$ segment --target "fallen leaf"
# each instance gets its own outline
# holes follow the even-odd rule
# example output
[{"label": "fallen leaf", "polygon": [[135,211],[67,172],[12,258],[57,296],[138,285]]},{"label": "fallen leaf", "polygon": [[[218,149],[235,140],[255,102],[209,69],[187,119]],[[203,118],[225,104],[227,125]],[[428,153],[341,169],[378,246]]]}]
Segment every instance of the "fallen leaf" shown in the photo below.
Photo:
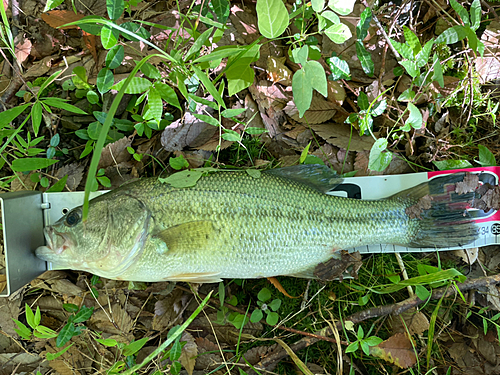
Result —
[{"label": "fallen leaf", "polygon": [[429,209],[432,207],[432,203],[431,203],[433,199],[431,196],[427,194],[422,197],[413,205],[405,209],[405,212],[411,220],[416,218],[421,219],[421,215],[424,211]]},{"label": "fallen leaf", "polygon": [[180,318],[179,315],[182,311],[183,305],[183,293],[180,289],[176,289],[168,295],[163,299],[159,300],[155,303],[155,313],[152,324],[152,329],[154,330],[161,331],[165,329],[170,328],[173,324],[176,321]]},{"label": "fallen leaf", "polygon": [[30,54],[31,52],[32,44],[30,40],[25,37],[27,35],[23,34],[22,41],[18,42],[15,46],[15,53],[17,60],[21,63],[25,61]]},{"label": "fallen leaf", "polygon": [[391,317],[392,321],[392,334],[401,333],[405,333],[407,329],[412,336],[413,334],[422,335],[429,327],[429,321],[425,314],[420,311],[418,311],[414,308],[406,311],[399,315]]},{"label": "fallen leaf", "polygon": [[396,154],[393,154],[393,158],[389,165],[384,171],[380,172],[376,171],[372,171],[368,169],[369,161],[369,151],[363,151],[357,153],[354,166],[354,170],[358,171],[356,175],[358,176],[377,175],[381,175],[402,174],[411,172],[412,170],[407,162]]},{"label": "fallen leaf", "polygon": [[463,263],[471,264],[475,263],[478,258],[478,256],[479,252],[477,246],[476,248],[466,249],[462,249],[454,250],[453,249],[452,254],[460,258],[465,262]]},{"label": "fallen leaf", "polygon": [[338,252],[338,257],[332,258],[328,261],[317,265],[314,270],[314,276],[320,280],[329,281],[339,279],[341,282],[346,273],[348,273],[354,278],[357,278],[357,272],[362,265],[361,255],[358,252],[350,253],[344,250]]},{"label": "fallen leaf", "polygon": [[182,348],[181,356],[179,357],[179,361],[186,370],[188,375],[192,375],[195,367],[196,359],[198,352],[198,348],[196,343],[192,335],[187,332],[183,332],[180,341],[186,343]]},{"label": "fallen leaf", "polygon": [[99,159],[98,169],[102,168],[106,168],[112,166],[116,166],[122,163],[130,161],[133,156],[128,152],[127,147],[131,146],[132,139],[129,137],[124,137],[116,141],[107,145],[102,151],[100,161]]},{"label": "fallen leaf", "polygon": [[303,117],[299,117],[299,113],[297,107],[293,101],[288,102],[286,107],[284,108],[284,112],[294,120],[301,123],[316,124],[324,123],[332,118],[336,113],[336,107],[333,103],[329,101],[324,99],[321,95],[314,92],[310,107],[304,114]]},{"label": "fallen leaf", "polygon": [[75,191],[79,185],[82,180],[83,176],[84,169],[84,165],[76,163],[73,163],[66,165],[61,168],[56,172],[55,177],[60,179],[67,175],[68,177],[66,183],[67,188],[71,191]]},{"label": "fallen leaf", "polygon": [[74,284],[68,280],[64,279],[50,279],[45,282],[49,286],[49,290],[55,293],[63,294],[67,295],[78,296],[83,294],[84,290]]},{"label": "fallen leaf", "polygon": [[346,124],[327,123],[319,125],[311,125],[311,129],[319,136],[329,143],[340,148],[349,150],[350,151],[370,151],[374,143],[374,139],[368,135],[360,136],[356,129],[351,130],[351,126]]},{"label": "fallen leaf", "polygon": [[416,364],[416,356],[411,342],[405,334],[401,333],[397,333],[376,346],[370,346],[370,355],[383,359],[390,363],[392,363],[401,368],[406,369]]},{"label": "fallen leaf", "polygon": [[85,16],[82,14],[76,14],[70,10],[53,10],[48,12],[41,14],[41,18],[50,26],[54,28],[67,29],[73,29],[79,27],[76,25],[61,27],[59,27],[65,24],[78,21]]},{"label": "fallen leaf", "polygon": [[0,301],[0,328],[7,333],[15,337],[19,335],[13,330],[18,328],[11,318],[18,319],[21,309],[22,295],[21,293],[18,297],[12,300],[9,298],[2,298]]},{"label": "fallen leaf", "polygon": [[[132,328],[133,322],[131,318],[128,313],[124,310],[120,304],[116,303],[111,306],[112,309],[106,308],[107,315],[102,309],[95,311],[88,323],[93,326],[98,330],[113,334],[128,334]],[[112,321],[108,318],[111,317]]]},{"label": "fallen leaf", "polygon": [[[216,368],[222,359],[219,352],[219,346],[214,343],[208,339],[204,337],[196,337],[195,340],[198,350],[198,357],[196,358],[195,369],[198,370],[205,370],[207,374],[211,369]],[[245,355],[245,358],[247,358],[248,351]]]},{"label": "fallen leaf", "polygon": [[290,69],[285,65],[286,57],[282,57],[280,58],[272,56],[269,56],[267,60],[267,78],[274,83],[279,83],[287,86],[291,86],[292,73]]},{"label": "fallen leaf", "polygon": [[53,57],[51,56],[47,56],[40,61],[35,63],[29,68],[27,70],[23,75],[24,79],[31,78],[35,78],[40,77],[46,74],[52,67],[52,63]]}]

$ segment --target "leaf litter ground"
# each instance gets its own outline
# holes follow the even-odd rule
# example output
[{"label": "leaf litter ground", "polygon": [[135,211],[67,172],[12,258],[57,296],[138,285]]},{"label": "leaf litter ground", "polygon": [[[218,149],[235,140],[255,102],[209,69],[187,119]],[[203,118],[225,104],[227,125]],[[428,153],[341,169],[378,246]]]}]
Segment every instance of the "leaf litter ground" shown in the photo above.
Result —
[{"label": "leaf litter ground", "polygon": [[[117,348],[97,342],[98,336],[127,345],[148,336],[148,343],[127,360],[139,363],[163,341],[171,328],[182,323],[197,306],[199,298],[210,290],[224,291],[223,305],[215,298],[182,336],[183,346],[178,360],[189,374],[252,371],[248,365],[264,367],[267,372],[290,373],[298,370],[303,362],[312,373],[332,373],[342,368],[345,373],[352,366],[359,373],[371,372],[378,366],[389,369],[392,362],[403,368],[415,366],[423,372],[431,323],[435,324],[432,363],[441,374],[453,364],[453,373],[500,373],[497,313],[500,308],[500,299],[495,283],[465,292],[469,304],[459,303],[456,293],[441,300],[431,299],[423,309],[411,308],[388,319],[369,320],[362,324],[367,335],[380,336],[386,340],[369,350],[370,358],[360,353],[343,357],[344,365],[340,365],[334,337],[345,345],[356,340],[357,329],[352,332],[349,323],[332,330],[338,321],[350,316],[362,322],[368,317],[385,316],[410,301],[404,291],[388,296],[372,294],[364,286],[384,284],[401,273],[393,255],[366,258],[357,280],[323,283],[279,277],[281,285],[293,298],[284,297],[265,280],[226,282],[225,287],[209,285],[187,287],[168,283],[148,284],[101,280],[93,284],[89,274],[63,271],[45,273],[14,297],[0,300],[0,362],[5,373],[42,372],[52,371],[62,374],[81,374],[103,372],[113,367],[121,359]],[[382,92],[378,85],[395,83],[395,90],[387,95],[387,101],[396,107],[400,105],[395,99],[406,90],[408,83],[391,73],[397,64],[377,26],[371,25],[364,42],[371,55],[377,77],[368,77],[357,57],[356,45],[352,43],[337,45],[325,37],[320,45],[323,56],[339,55],[349,63],[350,80],[329,81],[327,99],[314,93],[304,117],[299,117],[291,89],[291,77],[300,67],[290,59],[284,46],[274,42],[266,44],[254,66],[257,80],[241,96],[223,98],[234,108],[248,108],[238,119],[268,131],[256,141],[245,140],[243,148],[233,141],[221,141],[213,126],[194,117],[172,122],[161,135],[124,137],[106,146],[99,165],[112,188],[145,175],[158,175],[173,150],[184,157],[193,168],[202,166],[219,144],[223,150],[218,162],[242,166],[292,165],[298,162],[302,150],[312,141],[311,154],[341,173],[357,171],[356,176],[383,173],[370,170],[369,156],[374,139],[343,123],[349,114],[359,112],[361,105],[355,103],[360,91],[366,92],[371,102]],[[23,79],[29,81],[48,76],[68,63],[70,72],[76,67],[85,66],[89,84],[95,84],[106,54],[95,37],[75,27],[63,30],[54,29],[76,15],[68,8],[45,13],[35,1],[21,1],[27,29],[20,30],[16,40],[16,56],[23,65]],[[474,156],[474,146],[462,147],[466,141],[484,139],[494,155],[499,151],[495,138],[489,135],[495,125],[488,118],[478,124],[478,131],[473,133],[464,124],[464,107],[446,109],[446,116],[430,118],[425,129],[415,131],[387,146],[407,159],[393,155],[385,174],[405,173],[432,166],[431,162]],[[52,362],[44,360],[46,354],[59,352],[55,339],[20,340],[12,317],[26,323],[24,303],[41,309],[41,325],[59,332],[71,316],[62,306],[71,304],[95,309],[80,335],[71,338],[72,347]],[[80,190],[88,167],[87,158],[79,159],[85,143],[73,135],[75,131],[88,128],[95,116],[77,116],[63,109],[50,117],[59,121],[59,129],[49,129],[61,135],[60,149],[67,149],[67,163],[50,167],[48,175],[55,181],[67,175],[65,190]],[[277,327],[249,322],[238,330],[235,318],[250,306],[250,313],[258,304],[257,294],[264,288],[271,288],[273,297],[282,300]],[[471,265],[452,254],[440,254],[439,262],[456,267],[472,279],[497,274],[500,261],[497,246],[479,249],[479,261]],[[134,9],[145,20],[161,24],[165,29],[154,29],[153,39],[162,44],[180,24],[180,16],[171,4],[163,2],[154,5],[146,1]],[[254,2],[232,5],[229,26],[237,43],[251,44],[260,36]],[[497,62],[498,28],[493,21],[486,28],[484,43],[489,47],[486,57],[473,60],[483,85],[495,79],[488,67]],[[13,96],[23,85],[3,60],[0,84],[3,102],[12,106],[22,98]],[[136,41],[124,44],[126,59],[115,71],[115,79],[125,78],[132,69],[131,61],[153,52]],[[417,15],[425,27],[420,30],[422,37],[440,26],[440,9],[433,6],[422,6]],[[400,18],[410,15],[402,7],[381,8],[377,16],[386,27],[394,31]],[[418,267],[438,265],[437,257],[405,255],[403,259],[410,277],[418,275]],[[498,187],[483,186],[481,198],[472,203],[479,208],[498,208]],[[5,190],[40,189],[41,180],[20,173]],[[104,96],[103,108],[70,95],[71,103],[89,113],[107,110],[111,94]],[[106,15],[106,9],[102,2],[80,2],[74,6],[84,14]],[[445,75],[447,85],[435,89],[462,105],[456,92],[459,80]],[[394,116],[383,116],[373,119],[377,135],[388,133],[394,124]],[[144,373],[175,365],[169,359],[157,358]],[[297,360],[293,361],[273,338],[280,338],[297,351]],[[348,27],[353,33],[363,7],[356,7]],[[241,125],[223,118],[223,127],[241,133]],[[127,95],[116,115],[125,117],[131,94]],[[467,180],[457,190],[465,192],[477,186],[477,181]],[[208,114],[211,108],[202,102],[198,108],[199,114]],[[62,95],[59,86],[50,88],[48,95]],[[384,314],[377,315],[375,307],[389,306]],[[415,209],[415,216],[427,206],[422,202]],[[428,94],[424,99],[432,103],[434,97]],[[2,170],[2,178],[9,175],[8,170]],[[61,62],[61,50],[67,61]],[[39,34],[47,38],[30,37]]]}]

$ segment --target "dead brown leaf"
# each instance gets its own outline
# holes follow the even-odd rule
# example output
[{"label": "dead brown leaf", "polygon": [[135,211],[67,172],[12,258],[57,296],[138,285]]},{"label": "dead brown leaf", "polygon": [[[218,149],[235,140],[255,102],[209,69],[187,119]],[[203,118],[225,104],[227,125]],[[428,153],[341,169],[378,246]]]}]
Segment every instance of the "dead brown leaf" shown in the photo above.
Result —
[{"label": "dead brown leaf", "polygon": [[2,298],[0,301],[0,325],[1,329],[10,335],[16,337],[19,335],[13,330],[18,328],[16,324],[12,320],[11,318],[18,319],[21,309],[22,295],[19,295],[18,298],[12,300],[8,298]]},{"label": "dead brown leaf", "polygon": [[[268,356],[278,349],[279,351],[281,347],[277,344],[272,344],[274,345],[266,346],[260,346],[252,348],[245,353],[245,358],[250,364],[255,365],[261,361],[264,358]],[[243,359],[242,360],[241,358],[240,363],[245,363]]]},{"label": "dead brown leaf", "polygon": [[456,193],[460,195],[463,194],[469,193],[475,191],[479,186],[479,176],[475,174],[470,173],[466,173],[464,177],[463,181],[459,182],[456,183],[455,192]]},{"label": "dead brown leaf", "polygon": [[329,101],[324,99],[321,95],[315,92],[312,99],[311,104],[308,110],[304,113],[303,117],[299,117],[298,109],[293,101],[288,102],[286,107],[284,108],[284,112],[294,120],[301,123],[318,124],[326,122],[334,116],[336,112],[336,107],[333,103]]},{"label": "dead brown leaf", "polygon": [[474,208],[480,209],[486,212],[491,209],[498,210],[500,209],[500,186],[498,185],[483,184],[477,191],[481,196],[480,198],[476,198],[468,203]]},{"label": "dead brown leaf", "polygon": [[286,57],[282,57],[280,58],[272,56],[269,56],[267,62],[267,78],[274,83],[279,83],[287,86],[291,86],[292,82],[292,73],[290,69],[284,64],[286,61]]},{"label": "dead brown leaf", "polygon": [[153,330],[161,331],[172,326],[174,321],[178,321],[179,315],[182,311],[183,305],[183,293],[180,289],[176,289],[168,295],[164,299],[158,300],[155,304],[155,315],[153,319],[152,326]]},{"label": "dead brown leaf", "polygon": [[107,145],[102,151],[101,157],[98,165],[98,169],[102,168],[106,168],[112,166],[118,166],[131,160],[131,155],[126,148],[131,146],[132,139],[129,137],[124,137],[116,141]]},{"label": "dead brown leaf", "polygon": [[204,337],[197,337],[195,340],[198,350],[198,356],[196,360],[195,367],[196,370],[206,370],[212,369],[216,367],[218,363],[221,363],[222,359],[219,352],[219,347],[214,343],[208,339]]},{"label": "dead brown leaf", "polygon": [[432,196],[431,196],[427,194],[419,199],[418,202],[411,206],[407,208],[406,208],[405,212],[409,217],[410,219],[414,219],[416,218],[421,219],[421,214],[426,210],[430,209],[432,205],[432,200],[433,200]]},{"label": "dead brown leaf", "polygon": [[70,29],[79,28],[75,25],[62,27],[60,27],[68,23],[74,22],[78,21],[85,16],[82,14],[76,14],[70,10],[53,10],[48,12],[41,14],[41,18],[50,26],[54,28],[66,29]]},{"label": "dead brown leaf", "polygon": [[36,78],[45,75],[52,67],[52,62],[53,58],[52,56],[48,56],[44,58],[41,61],[37,62],[29,68],[27,70],[23,75],[24,79],[31,78]]},{"label": "dead brown leaf", "polygon": [[84,165],[76,163],[72,163],[67,165],[66,165],[61,168],[56,172],[55,177],[59,179],[63,178],[66,174],[68,177],[66,183],[67,188],[71,191],[75,191],[79,185],[82,180],[83,176],[84,169]]},{"label": "dead brown leaf", "polygon": [[[128,313],[124,310],[120,304],[116,303],[111,306],[111,309],[107,309],[107,314],[101,309],[95,312],[90,319],[89,324],[93,325],[96,329],[101,330],[107,333],[121,335],[119,334],[126,335],[132,330],[133,322],[131,318]],[[112,321],[108,318],[111,317]]]},{"label": "dead brown leaf", "polygon": [[34,190],[36,186],[36,183],[32,181],[30,177],[33,173],[34,172],[30,172],[30,173],[26,175],[20,172],[16,172],[18,178],[14,179],[11,184],[11,191],[13,192],[23,190]]},{"label": "dead brown leaf", "polygon": [[181,356],[179,357],[179,361],[187,371],[188,375],[192,375],[195,367],[196,362],[196,358],[198,354],[198,348],[196,343],[192,335],[187,332],[183,332],[180,341],[182,342],[186,342],[182,349]]},{"label": "dead brown leaf", "polygon": [[349,149],[349,151],[368,151],[372,148],[374,141],[372,137],[368,136],[360,136],[358,132],[353,128],[351,133],[351,127],[346,124],[326,123],[324,124],[311,125],[311,129],[324,140],[333,145],[343,149]]},{"label": "dead brown leaf", "polygon": [[370,347],[370,354],[383,359],[390,363],[392,363],[401,368],[405,369],[413,366],[416,362],[416,356],[411,342],[405,334],[401,333],[397,333],[381,343],[379,345]]},{"label": "dead brown leaf", "polygon": [[397,154],[394,154],[391,162],[385,170],[381,172],[376,171],[372,171],[368,169],[369,161],[369,151],[365,151],[361,152],[358,152],[355,160],[354,169],[358,171],[356,176],[379,175],[402,174],[411,172],[412,170],[406,161],[398,156]]},{"label": "dead brown leaf", "polygon": [[26,38],[26,34],[23,34],[22,40],[18,42],[15,46],[15,53],[17,60],[21,63],[25,61],[27,59],[31,52],[32,44],[30,40]]},{"label": "dead brown leaf", "polygon": [[391,317],[392,321],[392,333],[405,333],[407,328],[411,335],[415,334],[422,335],[429,327],[429,321],[427,317],[421,311],[417,311],[413,308],[397,316]]},{"label": "dead brown leaf", "polygon": [[314,276],[320,280],[329,281],[339,279],[341,282],[347,271],[353,278],[357,278],[357,272],[362,265],[361,255],[358,252],[350,253],[344,250],[339,251],[340,258],[333,258],[326,262],[317,265],[314,270]]}]

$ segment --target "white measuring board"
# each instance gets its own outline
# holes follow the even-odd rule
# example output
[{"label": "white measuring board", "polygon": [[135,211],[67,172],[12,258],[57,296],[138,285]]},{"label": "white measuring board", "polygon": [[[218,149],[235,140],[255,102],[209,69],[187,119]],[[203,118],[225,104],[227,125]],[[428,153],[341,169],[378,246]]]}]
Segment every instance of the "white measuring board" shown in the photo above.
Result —
[{"label": "white measuring board", "polygon": [[[347,197],[346,196],[358,198],[365,200],[376,200],[386,198],[401,191],[415,186],[421,183],[448,175],[460,172],[466,172],[478,174],[480,179],[480,183],[489,183],[493,185],[498,185],[500,178],[500,167],[480,167],[474,168],[428,172],[400,175],[374,176],[355,177],[345,178],[342,185],[339,186],[338,190],[328,194]],[[489,245],[500,244],[500,212],[492,210],[485,212],[475,209],[470,209],[469,212],[476,222],[479,236],[477,240],[463,247],[459,247],[439,248],[440,251],[480,247]],[[351,252],[358,251],[363,254],[370,253],[391,253],[398,252],[402,253],[411,252],[432,252],[438,250],[435,248],[411,248],[395,245],[367,245],[348,250]]]}]

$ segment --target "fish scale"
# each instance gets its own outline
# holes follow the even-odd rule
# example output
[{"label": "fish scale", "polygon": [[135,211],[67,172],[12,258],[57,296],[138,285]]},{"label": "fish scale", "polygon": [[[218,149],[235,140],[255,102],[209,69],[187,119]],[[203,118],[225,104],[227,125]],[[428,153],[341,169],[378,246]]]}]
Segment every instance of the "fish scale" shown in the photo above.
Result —
[{"label": "fish scale", "polygon": [[[140,180],[126,185],[91,201],[88,222],[70,228],[63,218],[53,226],[53,233],[62,233],[71,237],[75,249],[68,249],[60,254],[46,247],[37,251],[38,257],[77,269],[83,269],[107,277],[138,281],[178,280],[203,282],[216,281],[222,278],[250,278],[286,275],[313,277],[315,265],[329,260],[336,251],[369,244],[396,244],[417,246],[435,236],[436,247],[441,247],[440,236],[446,236],[449,242],[457,235],[462,242],[471,239],[471,224],[454,211],[434,219],[432,209],[423,213],[423,218],[410,218],[405,211],[429,190],[422,185],[391,198],[378,201],[366,201],[332,196],[324,193],[339,183],[339,178],[323,166],[309,166],[305,165],[264,172],[257,179],[244,172],[218,172],[202,177],[193,188],[174,188],[153,178]],[[85,244],[85,234],[98,235],[99,230],[104,239],[101,246],[109,246],[109,262],[120,263],[118,254],[122,254],[123,262],[115,267],[104,258],[90,262],[74,259],[97,250]],[[443,230],[440,224],[451,224],[455,231]],[[105,239],[112,232],[113,244]],[[109,212],[113,213],[113,220],[109,220]],[[80,207],[71,212],[81,212]],[[132,244],[130,238],[137,238]]]}]

